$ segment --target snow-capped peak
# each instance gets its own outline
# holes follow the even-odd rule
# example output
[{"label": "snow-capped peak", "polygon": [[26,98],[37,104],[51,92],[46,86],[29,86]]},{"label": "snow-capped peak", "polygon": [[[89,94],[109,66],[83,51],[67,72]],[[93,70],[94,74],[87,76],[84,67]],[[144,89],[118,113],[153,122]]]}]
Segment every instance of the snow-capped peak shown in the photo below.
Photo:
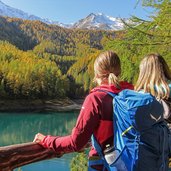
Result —
[{"label": "snow-capped peak", "polygon": [[85,18],[80,20],[72,26],[75,28],[88,29],[93,29],[110,30],[119,30],[123,29],[124,25],[121,19],[122,18],[116,18],[106,15],[105,15],[102,13],[98,13],[96,14],[92,13],[90,14]]}]

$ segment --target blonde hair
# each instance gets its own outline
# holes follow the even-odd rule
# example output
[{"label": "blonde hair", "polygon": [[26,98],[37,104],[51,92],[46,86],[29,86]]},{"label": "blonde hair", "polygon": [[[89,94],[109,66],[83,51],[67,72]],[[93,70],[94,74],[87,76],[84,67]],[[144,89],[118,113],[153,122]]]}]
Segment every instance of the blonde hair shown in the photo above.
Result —
[{"label": "blonde hair", "polygon": [[138,80],[135,86],[135,90],[139,91],[143,89],[144,92],[146,92],[150,93],[154,96],[160,99],[168,99],[170,94],[170,90],[169,88],[168,81],[171,80],[171,73],[167,64],[162,56],[158,54],[149,54],[141,61],[139,69],[140,69]]},{"label": "blonde hair", "polygon": [[119,58],[117,54],[111,51],[108,51],[101,53],[96,59],[94,63],[94,75],[95,73],[94,81],[97,82],[98,82],[99,79],[102,84],[105,80],[106,82],[107,80],[108,84],[113,84],[118,88],[120,88],[120,85],[118,77],[120,75],[121,71],[120,59]]}]

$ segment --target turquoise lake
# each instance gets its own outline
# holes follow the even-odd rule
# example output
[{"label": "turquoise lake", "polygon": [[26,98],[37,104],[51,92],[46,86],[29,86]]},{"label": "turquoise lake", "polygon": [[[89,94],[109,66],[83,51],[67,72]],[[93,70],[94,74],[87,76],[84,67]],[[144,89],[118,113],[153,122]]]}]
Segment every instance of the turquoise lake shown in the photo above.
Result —
[{"label": "turquoise lake", "polygon": [[[39,132],[45,134],[57,135],[61,136],[70,134],[74,125],[75,125],[78,114],[78,112],[62,113],[58,113],[52,112],[54,113],[0,113],[0,136],[1,134],[0,142],[0,146],[4,146],[9,145],[22,143],[29,142],[33,141],[34,137],[35,134]],[[70,162],[74,156],[76,154],[72,153],[71,154],[67,154],[60,158],[57,158],[43,161],[27,165],[20,168],[15,169],[15,171],[69,171],[70,169]]]}]

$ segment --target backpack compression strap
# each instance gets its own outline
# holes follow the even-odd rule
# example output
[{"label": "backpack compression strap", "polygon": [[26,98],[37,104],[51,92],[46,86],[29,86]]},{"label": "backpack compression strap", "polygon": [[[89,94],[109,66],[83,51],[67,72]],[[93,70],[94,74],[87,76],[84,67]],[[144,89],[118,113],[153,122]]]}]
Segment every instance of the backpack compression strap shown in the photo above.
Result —
[{"label": "backpack compression strap", "polygon": [[88,162],[89,167],[88,171],[97,171],[95,169],[91,168],[91,166],[96,165],[104,165],[103,170],[104,171],[105,171],[106,168],[108,171],[111,171],[109,165],[106,161],[106,159],[105,159],[101,148],[99,144],[93,134],[91,138],[92,144],[92,146],[95,148],[99,155],[101,159],[97,160],[89,160],[89,164]]}]

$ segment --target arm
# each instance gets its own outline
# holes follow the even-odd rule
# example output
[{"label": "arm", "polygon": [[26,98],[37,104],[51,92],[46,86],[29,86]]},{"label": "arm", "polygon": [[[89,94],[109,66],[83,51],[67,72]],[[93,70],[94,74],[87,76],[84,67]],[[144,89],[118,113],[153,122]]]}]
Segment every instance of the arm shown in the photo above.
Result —
[{"label": "arm", "polygon": [[42,145],[46,148],[48,148],[52,149],[59,154],[67,153],[80,150],[86,145],[90,138],[93,132],[97,127],[99,123],[100,119],[99,110],[99,103],[97,103],[98,99],[94,99],[96,98],[90,94],[85,100],[84,102],[78,118],[77,121],[76,125],[73,129],[71,135],[66,136],[62,137],[56,136],[50,136],[52,135],[45,136],[41,134],[37,134],[34,140],[36,142],[37,142]]}]

